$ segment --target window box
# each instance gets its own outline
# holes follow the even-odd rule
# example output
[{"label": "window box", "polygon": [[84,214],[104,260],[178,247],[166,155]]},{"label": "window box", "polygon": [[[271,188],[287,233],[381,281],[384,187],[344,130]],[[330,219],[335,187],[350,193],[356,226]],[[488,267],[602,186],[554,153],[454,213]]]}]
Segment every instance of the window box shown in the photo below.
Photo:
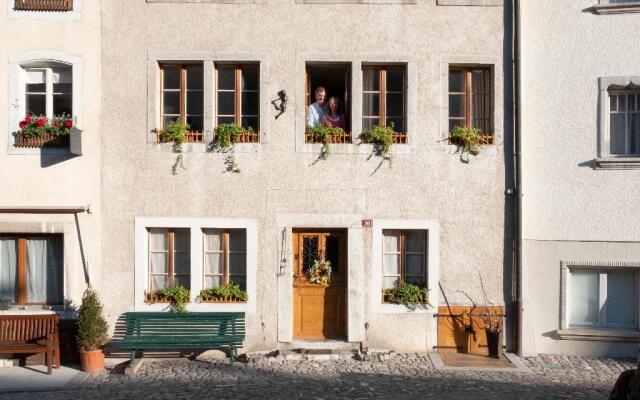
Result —
[{"label": "window box", "polygon": [[[406,144],[407,142],[407,134],[402,132],[394,132],[392,135],[392,143],[395,144]],[[369,143],[368,141],[364,140],[363,139],[362,143]]]},{"label": "window box", "polygon": [[55,135],[48,133],[36,136],[28,137],[25,136],[21,133],[17,133],[15,136],[15,147],[20,148],[33,148],[56,147],[69,147],[70,141],[70,135]]},{"label": "window box", "polygon": [[73,11],[73,0],[15,0],[14,5],[14,9],[17,11],[33,11],[56,12],[62,12]]},{"label": "window box", "polygon": [[[203,143],[204,141],[205,132],[203,131],[190,131],[185,134],[184,143]],[[164,142],[160,136],[161,136],[161,134],[159,130],[155,133],[157,133],[157,139],[158,143],[160,143]]]},{"label": "window box", "polygon": [[[168,304],[172,302],[170,298],[164,296],[158,291],[150,291],[146,290],[145,292],[144,290],[144,302],[148,304]],[[189,290],[189,298],[191,298],[191,294]]]},{"label": "window box", "polygon": [[[334,144],[339,144],[352,143],[352,139],[351,132],[346,132],[346,131],[342,134],[329,136],[329,143]],[[307,131],[305,134],[305,143],[315,143],[319,144],[322,143],[322,138],[315,136],[313,132]]]},{"label": "window box", "polygon": [[223,298],[215,297],[204,296],[200,295],[200,300],[198,300],[202,303],[246,303],[246,301],[238,300],[234,297],[228,296]]},{"label": "window box", "polygon": [[[259,132],[255,131],[251,131],[244,134],[239,135],[236,139],[235,143],[259,143],[260,141],[260,136]],[[213,140],[216,141],[217,137],[218,136],[214,134]]]},{"label": "window box", "polygon": [[[383,289],[382,292],[382,303],[385,304],[394,304],[396,303],[392,303],[389,299],[391,295],[391,293],[389,293],[388,289]],[[428,296],[429,295],[425,294],[421,297],[420,302],[422,304],[429,304]]]}]

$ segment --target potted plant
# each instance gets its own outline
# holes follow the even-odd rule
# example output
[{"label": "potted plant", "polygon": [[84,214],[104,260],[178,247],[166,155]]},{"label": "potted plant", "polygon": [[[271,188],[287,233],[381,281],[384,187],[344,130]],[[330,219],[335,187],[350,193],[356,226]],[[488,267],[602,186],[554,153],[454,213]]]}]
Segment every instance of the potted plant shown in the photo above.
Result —
[{"label": "potted plant", "polygon": [[320,124],[319,124],[307,129],[307,134],[309,135],[312,142],[321,142],[322,146],[320,155],[320,159],[326,160],[328,157],[330,152],[328,146],[331,141],[331,137],[336,137],[346,134],[342,128],[326,127]]},{"label": "potted plant", "polygon": [[493,307],[485,307],[484,312],[480,314],[480,318],[482,319],[487,339],[487,342],[489,357],[495,358],[499,358],[500,350],[500,341],[502,329],[502,317]]},{"label": "potted plant", "polygon": [[331,262],[327,260],[315,260],[314,262],[307,272],[308,276],[308,281],[313,284],[318,285],[329,285],[332,271]]},{"label": "potted plant", "polygon": [[176,176],[178,166],[183,169],[186,169],[183,162],[183,144],[187,134],[191,129],[190,125],[186,124],[182,124],[180,117],[175,121],[171,121],[166,128],[157,131],[159,140],[164,143],[173,143],[173,151],[178,154],[175,162],[172,168],[172,174]]},{"label": "potted plant", "polygon": [[383,302],[404,305],[410,309],[425,308],[430,305],[428,298],[428,289],[414,284],[404,282],[396,283],[396,285],[392,288],[383,289]]},{"label": "potted plant", "polygon": [[211,149],[225,154],[224,160],[226,172],[232,172],[237,173],[241,172],[240,168],[236,161],[235,156],[234,144],[237,143],[241,136],[253,136],[253,129],[250,127],[246,129],[233,123],[229,124],[220,124],[215,129],[215,136],[213,141],[210,146]]},{"label": "potted plant", "polygon": [[4,297],[1,297],[0,300],[0,310],[8,310],[12,301],[12,299]]},{"label": "potted plant", "polygon": [[190,295],[190,291],[185,287],[178,284],[174,284],[162,289],[158,291],[158,295],[170,301],[169,307],[172,312],[182,313],[187,312],[186,304],[189,302]]},{"label": "potted plant", "polygon": [[78,330],[77,341],[79,348],[82,367],[83,371],[88,372],[98,372],[104,370],[104,354],[101,348],[108,340],[107,334],[108,326],[102,315],[102,306],[97,293],[93,288],[88,287],[83,294],[82,303],[78,311],[78,318],[76,322]]},{"label": "potted plant", "polygon": [[388,126],[375,125],[370,129],[363,130],[360,135],[361,142],[375,145],[374,146],[373,153],[377,156],[382,157],[382,161],[388,161],[390,166],[392,165],[392,161],[391,146],[393,142],[394,124],[392,123]]},{"label": "potted plant", "polygon": [[458,126],[450,132],[450,142],[458,146],[458,151],[460,154],[460,160],[465,163],[469,163],[468,153],[475,156],[479,154],[482,135],[482,133],[479,129],[467,127],[462,127]]},{"label": "potted plant", "polygon": [[69,134],[73,124],[71,116],[64,114],[59,116],[55,116],[50,119],[44,116],[27,115],[19,124],[20,130],[15,133],[15,147],[35,148],[46,147],[65,147],[69,145]]},{"label": "potted plant", "polygon": [[248,299],[248,293],[238,285],[233,283],[228,283],[215,287],[201,290],[198,299],[200,302],[207,303],[232,302],[246,302]]}]

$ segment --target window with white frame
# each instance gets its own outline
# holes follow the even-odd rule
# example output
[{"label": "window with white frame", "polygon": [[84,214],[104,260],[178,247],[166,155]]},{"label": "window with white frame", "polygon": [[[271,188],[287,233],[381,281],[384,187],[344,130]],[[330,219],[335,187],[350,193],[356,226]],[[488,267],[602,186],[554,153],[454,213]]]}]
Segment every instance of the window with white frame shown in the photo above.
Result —
[{"label": "window with white frame", "polygon": [[596,328],[638,328],[638,272],[626,270],[608,269],[604,270],[590,269],[571,269],[568,275],[569,289],[567,310],[569,315],[569,326],[573,328],[587,327]]},{"label": "window with white frame", "polygon": [[204,237],[204,289],[212,288],[231,283],[237,284],[244,290],[246,290],[246,278],[247,272],[246,260],[247,256],[246,239],[246,230],[242,229],[207,229],[203,231]]},{"label": "window with white frame", "polygon": [[383,230],[382,284],[384,289],[392,288],[401,283],[410,283],[422,287],[427,287],[427,232],[423,230]]},{"label": "window with white frame", "polygon": [[610,154],[620,156],[640,156],[640,87],[632,87],[624,89],[609,89],[609,119]]},{"label": "window with white frame", "polygon": [[148,258],[149,262],[148,269],[149,282],[148,283],[148,290],[154,292],[163,289],[172,285],[181,285],[190,289],[190,272],[191,268],[190,249],[190,234],[189,229],[173,228],[152,228],[148,230],[149,249]]},{"label": "window with white frame", "polygon": [[49,120],[54,116],[71,116],[73,113],[72,101],[73,85],[72,79],[73,75],[71,66],[62,63],[50,62],[35,62],[22,65],[24,75],[25,115],[46,116]]}]

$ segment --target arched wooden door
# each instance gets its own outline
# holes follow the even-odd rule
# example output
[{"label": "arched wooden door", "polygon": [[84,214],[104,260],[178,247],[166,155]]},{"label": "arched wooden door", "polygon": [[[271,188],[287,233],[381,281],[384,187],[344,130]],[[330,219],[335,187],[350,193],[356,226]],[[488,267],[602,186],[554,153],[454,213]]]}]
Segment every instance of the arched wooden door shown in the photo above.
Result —
[{"label": "arched wooden door", "polygon": [[[294,258],[294,277],[293,281],[294,303],[293,307],[294,317],[294,338],[311,340],[334,339],[346,338],[346,306],[347,278],[347,238],[346,231],[312,230],[293,230]],[[332,269],[331,279],[328,285],[316,285],[309,283],[307,272],[316,260],[327,260],[331,263]]]}]

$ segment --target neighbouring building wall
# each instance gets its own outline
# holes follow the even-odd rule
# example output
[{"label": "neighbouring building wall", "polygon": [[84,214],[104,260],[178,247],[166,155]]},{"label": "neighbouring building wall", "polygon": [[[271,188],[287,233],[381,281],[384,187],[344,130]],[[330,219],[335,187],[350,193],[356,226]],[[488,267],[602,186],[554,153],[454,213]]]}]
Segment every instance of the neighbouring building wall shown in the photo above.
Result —
[{"label": "neighbouring building wall", "polygon": [[[34,12],[13,10],[14,0],[6,0],[0,7],[0,35],[3,39],[0,48],[0,167],[0,205],[3,209],[14,207],[50,208],[55,207],[90,207],[90,213],[79,212],[76,219],[73,214],[54,214],[43,211],[39,214],[11,213],[0,213],[0,236],[61,234],[64,242],[64,301],[75,307],[79,306],[86,283],[84,270],[88,269],[93,284],[102,293],[110,288],[101,286],[101,238],[100,117],[101,98],[100,2],[92,0],[74,0],[74,10],[63,12]],[[67,66],[73,79],[66,77],[54,82],[68,82],[72,84],[73,121],[76,127],[81,130],[82,155],[72,154],[69,148],[44,149],[15,147],[13,133],[19,130],[19,122],[25,118],[25,68]]]},{"label": "neighbouring building wall", "polygon": [[[381,229],[423,229],[429,231],[429,294],[434,305],[445,304],[437,282],[441,284],[451,304],[470,305],[463,291],[478,302],[484,302],[478,275],[481,271],[489,300],[500,306],[508,301],[509,239],[505,221],[505,153],[505,138],[511,134],[504,129],[505,87],[503,57],[511,47],[504,29],[505,9],[501,6],[442,6],[433,1],[399,4],[312,4],[282,0],[240,4],[218,4],[214,2],[174,2],[134,0],[103,0],[102,27],[103,96],[102,203],[108,205],[102,212],[102,274],[110,279],[103,298],[111,326],[125,311],[156,309],[141,300],[145,285],[147,230],[154,226],[189,229],[196,243],[203,228],[247,228],[247,249],[255,261],[255,288],[255,302],[235,308],[247,312],[246,351],[268,350],[291,341],[292,230],[296,228],[339,228],[348,231],[348,341],[365,341],[370,348],[424,351],[436,345],[434,310],[410,312],[380,304],[379,269]],[[356,138],[362,125],[362,65],[392,63],[406,67],[407,144],[394,145],[392,168],[371,153],[371,145],[332,145],[329,159],[318,160],[320,145],[304,144],[305,106],[305,66],[337,61],[351,68],[352,127]],[[215,68],[218,64],[249,62],[260,63],[260,144],[237,145],[235,154],[241,173],[224,172],[223,154],[205,151],[216,119]],[[154,130],[159,127],[159,64],[164,63],[203,63],[206,143],[185,144],[184,168],[171,175],[176,157],[169,144],[157,144]],[[487,66],[492,76],[494,144],[483,146],[480,155],[463,164],[448,141],[448,66]],[[286,112],[277,118],[271,102],[283,88],[289,97]],[[191,243],[191,274],[202,266],[200,244]],[[191,309],[230,310],[226,305],[207,308],[194,303]],[[362,219],[373,219],[373,228],[362,228]],[[200,283],[192,277],[192,288]]]},{"label": "neighbouring building wall", "polygon": [[[614,8],[605,1],[587,0],[564,2],[544,0],[535,2],[521,1],[521,39],[522,190],[523,268],[523,354],[558,353],[589,355],[636,356],[638,340],[638,263],[640,259],[640,221],[635,203],[640,196],[640,188],[635,183],[640,177],[638,151],[628,150],[626,155],[613,148],[616,135],[611,126],[611,94],[619,90],[636,95],[640,81],[640,44],[627,36],[640,26],[639,14],[626,12],[607,14]],[[587,279],[590,272],[600,275],[591,282],[601,289],[585,290],[586,281],[578,282],[580,277]],[[613,308],[635,310],[636,316],[616,316]],[[594,325],[576,323],[579,314],[589,320],[600,318]],[[611,320],[619,317],[626,321],[624,329],[612,325]],[[618,11],[638,11],[637,5],[625,6],[616,5]],[[589,306],[585,300],[588,296],[594,303]],[[621,292],[619,299],[610,295]],[[624,282],[613,283],[618,278]]]}]

